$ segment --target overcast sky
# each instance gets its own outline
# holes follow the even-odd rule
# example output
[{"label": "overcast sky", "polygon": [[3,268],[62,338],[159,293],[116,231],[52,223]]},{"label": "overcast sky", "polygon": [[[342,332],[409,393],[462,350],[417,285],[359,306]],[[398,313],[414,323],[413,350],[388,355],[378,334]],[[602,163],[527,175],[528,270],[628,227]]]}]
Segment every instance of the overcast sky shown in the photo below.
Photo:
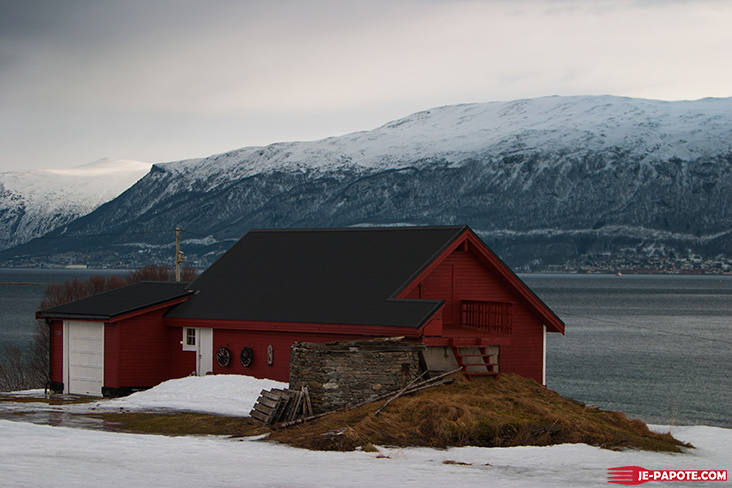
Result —
[{"label": "overcast sky", "polygon": [[245,146],[283,141],[315,139],[373,128],[416,111],[448,104],[505,100],[551,95],[606,94],[669,100],[732,96],[732,1],[724,0],[298,0],[0,0],[0,171],[76,166],[107,157],[156,162],[206,156]]}]

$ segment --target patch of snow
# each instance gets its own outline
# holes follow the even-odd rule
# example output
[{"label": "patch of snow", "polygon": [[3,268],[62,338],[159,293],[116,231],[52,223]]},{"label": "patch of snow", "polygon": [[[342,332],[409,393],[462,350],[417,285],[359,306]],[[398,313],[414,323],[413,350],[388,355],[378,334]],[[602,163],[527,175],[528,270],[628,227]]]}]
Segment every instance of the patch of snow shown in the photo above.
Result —
[{"label": "patch of snow", "polygon": [[0,392],[4,395],[11,396],[17,396],[21,397],[25,396],[32,397],[38,397],[44,395],[45,390],[41,389],[33,389],[29,390],[24,390],[8,392]]},{"label": "patch of snow", "polygon": [[203,238],[191,239],[186,239],[181,242],[183,244],[194,245],[198,245],[209,246],[221,242],[213,236],[209,235]]},{"label": "patch of snow", "polygon": [[119,409],[140,411],[161,410],[173,410],[192,411],[234,416],[248,416],[262,389],[287,388],[287,383],[266,379],[259,379],[243,375],[209,375],[202,377],[192,376],[166,381],[151,389],[134,393],[128,396],[96,403],[97,409]]}]

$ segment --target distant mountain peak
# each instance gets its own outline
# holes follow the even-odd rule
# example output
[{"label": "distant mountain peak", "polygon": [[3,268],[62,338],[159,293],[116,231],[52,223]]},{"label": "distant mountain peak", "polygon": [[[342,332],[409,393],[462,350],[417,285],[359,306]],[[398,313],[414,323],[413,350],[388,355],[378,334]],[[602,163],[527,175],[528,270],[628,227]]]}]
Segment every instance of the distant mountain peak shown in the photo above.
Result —
[{"label": "distant mountain peak", "polygon": [[0,172],[0,246],[1,250],[42,235],[59,226],[67,223],[92,211],[102,204],[115,198],[145,175],[150,170],[151,164],[137,161],[106,158],[92,163],[65,169],[37,169],[25,171]]},{"label": "distant mountain peak", "polygon": [[45,172],[56,175],[73,176],[84,177],[89,176],[93,177],[111,175],[129,175],[132,177],[139,174],[138,179],[148,172],[152,165],[148,163],[132,160],[108,158],[103,158],[94,162],[70,168],[60,169],[47,169],[38,171]]}]

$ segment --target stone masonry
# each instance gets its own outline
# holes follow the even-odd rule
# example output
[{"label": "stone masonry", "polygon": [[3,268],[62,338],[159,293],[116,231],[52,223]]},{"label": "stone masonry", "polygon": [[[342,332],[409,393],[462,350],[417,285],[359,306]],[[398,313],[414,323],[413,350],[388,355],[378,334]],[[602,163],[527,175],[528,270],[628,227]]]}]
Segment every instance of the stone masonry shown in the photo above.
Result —
[{"label": "stone masonry", "polygon": [[289,388],[298,391],[303,385],[308,388],[314,413],[321,413],[371,400],[383,394],[400,390],[421,373],[421,353],[426,349],[422,343],[401,342],[401,337],[371,340],[341,341],[323,344],[299,342],[291,346]]}]

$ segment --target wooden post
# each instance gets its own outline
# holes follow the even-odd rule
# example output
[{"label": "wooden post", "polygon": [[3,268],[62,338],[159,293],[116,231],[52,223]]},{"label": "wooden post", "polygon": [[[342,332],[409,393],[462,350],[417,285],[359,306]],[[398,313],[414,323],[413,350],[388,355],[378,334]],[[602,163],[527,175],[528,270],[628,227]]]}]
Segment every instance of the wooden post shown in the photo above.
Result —
[{"label": "wooden post", "polygon": [[176,254],[175,252],[176,260],[175,258],[176,263],[176,282],[181,282],[181,263],[184,261],[183,254],[180,249],[180,226],[176,226]]}]

